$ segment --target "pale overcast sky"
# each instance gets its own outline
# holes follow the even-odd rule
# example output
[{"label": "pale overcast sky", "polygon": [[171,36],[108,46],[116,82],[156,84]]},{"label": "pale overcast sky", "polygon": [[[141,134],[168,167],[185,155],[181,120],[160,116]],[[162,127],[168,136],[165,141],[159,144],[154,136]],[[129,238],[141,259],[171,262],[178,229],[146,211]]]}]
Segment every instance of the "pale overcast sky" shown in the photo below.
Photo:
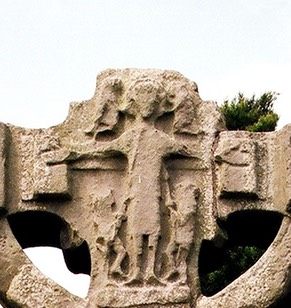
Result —
[{"label": "pale overcast sky", "polygon": [[26,127],[47,127],[58,124],[66,118],[70,101],[78,101],[91,98],[94,92],[96,74],[105,68],[125,68],[129,67],[175,69],[190,79],[197,82],[202,99],[216,101],[220,103],[226,98],[231,98],[241,91],[248,95],[255,94],[259,95],[266,91],[275,91],[281,93],[274,106],[281,117],[279,128],[291,121],[290,105],[291,101],[291,88],[289,84],[291,68],[291,0],[219,0],[102,0],[0,0],[0,69],[0,121]]},{"label": "pale overcast sky", "polygon": [[66,118],[69,102],[87,99],[93,95],[97,73],[106,68],[119,68],[134,67],[172,69],[177,70],[190,79],[197,82],[203,99],[221,102],[226,98],[232,98],[240,90],[247,94],[260,94],[266,90],[277,91],[281,94],[276,103],[276,109],[280,114],[282,124],[290,122],[287,106],[291,100],[291,92],[288,81],[291,69],[291,2],[287,0],[235,0],[178,0],[122,0],[81,0],[0,0],[0,33],[1,51],[0,100],[1,104],[0,121],[28,127],[46,127],[60,123]]}]

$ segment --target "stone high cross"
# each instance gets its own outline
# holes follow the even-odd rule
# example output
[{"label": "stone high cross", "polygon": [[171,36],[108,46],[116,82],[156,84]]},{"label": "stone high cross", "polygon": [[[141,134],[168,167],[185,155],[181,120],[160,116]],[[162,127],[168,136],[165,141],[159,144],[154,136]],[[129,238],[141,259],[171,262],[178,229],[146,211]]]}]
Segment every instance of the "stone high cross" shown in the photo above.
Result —
[{"label": "stone high cross", "polygon": [[[62,124],[46,129],[27,129],[1,123],[0,130],[0,302],[9,307],[180,307],[281,307],[290,301],[291,237],[290,211],[291,197],[290,151],[291,126],[287,126],[279,132],[253,133],[238,131],[226,131],[223,119],[215,103],[202,101],[198,93],[197,85],[175,71],[125,69],[127,70],[106,70],[97,77],[96,92],[91,100],[71,104],[69,116]],[[42,274],[26,257],[22,249],[36,246],[54,246],[62,249],[68,268],[75,273],[85,273],[91,276],[90,291],[85,300],[73,295]],[[265,251],[258,261],[226,286],[213,295],[204,290],[202,276],[210,272],[210,267],[222,256],[219,249],[228,245],[264,247]]]}]

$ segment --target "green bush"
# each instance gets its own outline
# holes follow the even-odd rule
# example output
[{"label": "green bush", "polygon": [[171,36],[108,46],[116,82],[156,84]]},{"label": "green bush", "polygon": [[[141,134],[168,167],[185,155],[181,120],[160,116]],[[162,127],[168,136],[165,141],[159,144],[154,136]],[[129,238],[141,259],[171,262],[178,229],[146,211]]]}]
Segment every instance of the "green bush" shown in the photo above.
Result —
[{"label": "green bush", "polygon": [[246,98],[243,93],[238,93],[238,96],[231,100],[225,100],[220,108],[225,118],[227,130],[244,130],[252,132],[259,132],[274,131],[277,125],[279,118],[278,114],[274,112],[273,108],[274,102],[279,94],[275,92],[266,92],[257,99],[254,94],[251,98]]},{"label": "green bush", "polygon": [[211,296],[217,293],[243,273],[255,263],[261,256],[264,253],[265,249],[262,249],[255,246],[234,246],[230,247],[224,251],[224,261],[222,265],[218,268],[201,276],[201,283],[202,293],[207,296]]}]

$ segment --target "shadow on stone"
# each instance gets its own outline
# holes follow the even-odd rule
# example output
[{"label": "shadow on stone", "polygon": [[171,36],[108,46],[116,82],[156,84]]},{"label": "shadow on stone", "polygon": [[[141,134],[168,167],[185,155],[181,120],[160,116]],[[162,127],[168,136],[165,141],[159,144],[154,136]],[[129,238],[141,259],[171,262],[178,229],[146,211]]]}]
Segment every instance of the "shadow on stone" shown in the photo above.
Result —
[{"label": "shadow on stone", "polygon": [[280,213],[270,211],[254,210],[247,210],[233,213],[229,215],[227,219],[218,221],[219,226],[226,232],[228,239],[221,247],[217,247],[214,242],[205,240],[202,244],[199,259],[199,271],[201,290],[202,294],[206,296],[211,296],[220,291],[246,271],[249,268],[254,265],[271,244],[276,236],[281,225],[283,217]]},{"label": "shadow on stone", "polygon": [[49,246],[59,248],[63,250],[64,259],[68,268],[72,273],[77,274],[81,273],[90,275],[91,267],[91,262],[89,249],[86,241],[84,241],[77,247],[66,249],[62,249],[60,240],[60,234],[63,229],[67,227],[67,223],[55,214],[41,211],[27,211],[10,215],[7,218],[11,229],[16,239],[22,248]]}]

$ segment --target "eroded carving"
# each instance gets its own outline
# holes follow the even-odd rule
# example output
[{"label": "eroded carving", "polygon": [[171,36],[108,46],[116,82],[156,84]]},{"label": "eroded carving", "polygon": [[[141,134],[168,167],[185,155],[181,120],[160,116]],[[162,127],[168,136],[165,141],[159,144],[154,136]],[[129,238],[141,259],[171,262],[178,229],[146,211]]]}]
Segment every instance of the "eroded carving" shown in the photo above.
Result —
[{"label": "eroded carving", "polygon": [[[0,126],[0,152],[2,159],[0,171],[0,207],[5,205],[5,211],[0,212],[0,297],[5,303],[26,307],[43,304],[47,307],[57,307],[69,303],[69,307],[144,307],[148,305],[156,307],[215,307],[221,303],[226,306],[244,307],[246,302],[261,307],[268,307],[279,299],[282,289],[288,288],[291,264],[289,204],[290,200],[289,186],[281,182],[280,188],[274,188],[282,172],[287,176],[290,159],[288,155],[290,130],[286,129],[278,133],[258,134],[225,131],[222,117],[214,103],[202,101],[198,94],[197,85],[176,72],[153,70],[127,70],[106,70],[98,76],[95,95],[91,100],[72,104],[68,118],[60,125],[44,130],[24,129],[12,126]],[[227,240],[221,222],[232,213],[246,209],[272,210],[284,216],[284,223],[275,240],[260,260],[261,266],[256,265],[212,298],[204,296],[199,285],[198,262],[201,243],[213,240],[217,246]],[[36,270],[23,253],[12,234],[5,216],[14,213],[39,210],[55,214],[67,226],[59,231],[59,237],[53,241],[55,246],[63,249],[66,261],[75,272],[91,273],[91,282],[87,299],[80,299],[69,294]],[[26,276],[34,291],[22,292]],[[253,287],[252,278],[258,286],[263,277],[268,286],[262,289]],[[284,273],[278,267],[276,256],[283,262]],[[43,298],[42,289],[50,295],[51,299]],[[247,300],[242,291],[236,291],[247,287]],[[278,275],[273,285],[271,276]],[[9,133],[9,147],[5,136]],[[47,232],[47,243],[51,233]],[[266,269],[268,277],[263,276]],[[8,159],[9,165],[4,163]]]},{"label": "eroded carving", "polygon": [[5,191],[6,173],[5,175],[6,169],[5,171],[6,158],[7,148],[6,150],[7,139],[6,141],[7,131],[6,127],[4,124],[0,124],[0,215],[4,208],[5,204]]},{"label": "eroded carving", "polygon": [[258,197],[258,182],[256,168],[257,170],[256,143],[249,139],[239,139],[237,138],[232,140],[226,139],[222,145],[221,143],[222,150],[216,154],[216,162],[219,167],[219,188],[221,196],[226,196],[230,194],[242,194],[248,196]]},{"label": "eroded carving", "polygon": [[191,182],[185,182],[180,183],[176,189],[175,196],[175,201],[168,204],[168,206],[170,213],[170,240],[167,249],[170,271],[167,276],[167,279],[172,280],[178,275],[178,280],[184,285],[187,281],[187,258],[194,240],[195,232],[195,216],[199,202],[200,190]]},{"label": "eroded carving", "polygon": [[51,165],[47,163],[52,160],[54,156],[62,155],[58,152],[63,152],[59,143],[59,139],[57,137],[47,133],[40,132],[39,134],[29,132],[22,137],[23,160],[22,161],[23,166],[22,179],[22,200],[30,200],[45,197],[57,196],[60,198],[70,198],[70,191],[68,169],[67,164]]},{"label": "eroded carving", "polygon": [[97,247],[103,254],[108,263],[108,275],[113,277],[122,278],[126,277],[126,274],[121,267],[122,262],[124,259],[127,253],[123,244],[118,234],[119,231],[123,222],[126,218],[126,203],[123,208],[117,210],[115,202],[114,197],[111,191],[105,191],[103,196],[91,195],[91,199],[90,206],[92,206],[94,218],[93,221],[97,236],[96,241]]}]

